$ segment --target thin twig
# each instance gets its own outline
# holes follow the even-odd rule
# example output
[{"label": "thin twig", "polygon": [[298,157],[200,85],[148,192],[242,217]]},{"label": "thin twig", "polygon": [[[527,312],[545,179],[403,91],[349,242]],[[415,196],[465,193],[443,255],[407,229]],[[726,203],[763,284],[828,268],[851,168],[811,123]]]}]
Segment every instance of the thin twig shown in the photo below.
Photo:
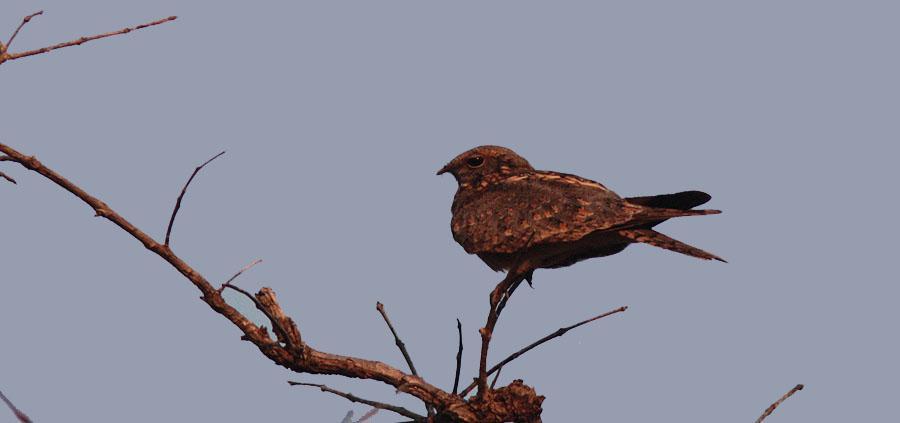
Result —
[{"label": "thin twig", "polygon": [[498,369],[490,385],[490,389],[494,389],[497,382],[501,373],[501,370],[503,369]]},{"label": "thin twig", "polygon": [[232,282],[243,273],[253,267],[262,262],[262,259],[257,259],[242,268],[224,283],[221,286],[217,291],[221,293],[226,287],[228,285]]},{"label": "thin twig", "polygon": [[[627,310],[628,306],[621,307],[590,318],[569,326],[560,328],[544,337],[515,352],[486,371],[488,376],[496,372],[498,373],[505,365],[538,346],[562,335],[571,330],[586,324],[614,314],[623,312]],[[464,396],[477,386],[474,381],[460,393],[460,396]]]},{"label": "thin twig", "polygon": [[176,15],[133,27],[124,28],[120,30],[91,36],[82,37],[78,39],[38,49],[22,52],[10,54],[6,54],[4,57],[0,57],[0,63],[9,60],[13,60],[21,58],[46,53],[58,49],[80,45],[86,42],[113,36],[129,33],[133,31],[165,23],[177,19]]},{"label": "thin twig", "polygon": [[350,401],[369,405],[373,407],[390,411],[413,419],[417,421],[424,421],[426,417],[413,412],[405,408],[384,403],[365,399],[356,396],[350,393],[347,393],[333,389],[325,385],[321,384],[308,383],[302,382],[288,381],[289,384],[293,386],[305,386],[316,387],[323,391],[337,395],[347,399]]},{"label": "thin twig", "polygon": [[381,315],[395,339],[395,343],[401,352],[413,375],[418,376],[418,373],[406,348],[405,343],[401,339],[392,324],[388,316],[382,303],[377,301],[376,308]]},{"label": "thin twig", "polygon": [[460,320],[457,317],[458,341],[458,351],[456,357],[456,365],[454,383],[452,392],[453,396],[457,394],[461,369],[461,365],[463,350],[462,328]]},{"label": "thin twig", "polygon": [[768,407],[763,413],[756,421],[756,423],[762,423],[779,405],[798,391],[802,390],[805,386],[802,384],[798,384],[775,402]]},{"label": "thin twig", "polygon": [[0,178],[2,178],[14,184],[17,184],[16,180],[2,172],[0,172]]},{"label": "thin twig", "polygon": [[23,412],[20,410],[0,391],[0,398],[10,409],[21,423],[32,423],[31,419]]},{"label": "thin twig", "polygon": [[24,17],[22,21],[6,43],[6,48],[8,49],[15,38],[19,32],[27,23],[31,21],[31,19],[44,13],[42,9],[41,11],[36,12],[25,17]]},{"label": "thin twig", "polygon": [[217,158],[225,154],[224,150],[197,167],[195,169],[185,184],[177,199],[167,227],[164,245],[168,246],[170,243],[170,237],[175,218],[181,206],[182,201],[189,185],[202,168]]},{"label": "thin twig", "polygon": [[[387,314],[383,304],[380,302],[376,302],[376,308],[383,318],[389,329],[394,337],[396,345],[401,352],[411,372],[415,376],[419,376],[417,371],[409,354],[404,342],[401,339],[392,324]],[[429,418],[433,416],[433,410],[430,404],[425,403]]]},{"label": "thin twig", "polygon": [[380,409],[376,407],[374,407],[371,409],[359,419],[355,423],[360,423],[364,422],[368,420],[377,414]]}]

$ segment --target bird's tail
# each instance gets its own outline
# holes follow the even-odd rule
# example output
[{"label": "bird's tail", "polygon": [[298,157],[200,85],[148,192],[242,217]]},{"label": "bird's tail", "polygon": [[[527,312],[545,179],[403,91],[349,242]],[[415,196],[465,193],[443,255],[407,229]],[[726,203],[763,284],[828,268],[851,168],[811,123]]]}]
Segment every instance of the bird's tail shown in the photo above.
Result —
[{"label": "bird's tail", "polygon": [[715,255],[700,249],[681,242],[651,229],[624,229],[617,231],[620,235],[631,240],[651,245],[706,260],[717,260],[723,262],[727,261]]}]

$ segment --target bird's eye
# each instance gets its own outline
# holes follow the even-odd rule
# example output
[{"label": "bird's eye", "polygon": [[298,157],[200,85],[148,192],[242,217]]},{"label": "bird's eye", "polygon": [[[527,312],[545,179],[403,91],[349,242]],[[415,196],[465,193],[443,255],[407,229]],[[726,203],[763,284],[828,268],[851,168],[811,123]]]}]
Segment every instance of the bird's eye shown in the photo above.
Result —
[{"label": "bird's eye", "polygon": [[469,158],[466,162],[468,166],[472,168],[476,168],[482,166],[484,163],[484,158],[481,156],[476,156]]}]

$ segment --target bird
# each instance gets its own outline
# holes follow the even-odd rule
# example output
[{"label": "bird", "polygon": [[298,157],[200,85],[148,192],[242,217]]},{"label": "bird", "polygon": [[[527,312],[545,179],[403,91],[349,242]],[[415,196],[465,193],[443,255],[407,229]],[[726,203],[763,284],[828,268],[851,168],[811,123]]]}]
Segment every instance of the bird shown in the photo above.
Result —
[{"label": "bird", "polygon": [[719,210],[694,210],[712,198],[702,191],[687,191],[661,195],[623,198],[602,184],[573,174],[534,169],[528,161],[509,148],[486,145],[473,148],[457,156],[438,171],[438,175],[449,173],[455,177],[458,187],[451,206],[451,230],[453,238],[467,253],[477,255],[487,266],[496,271],[519,272],[531,284],[534,270],[566,267],[587,259],[617,254],[633,243],[643,243],[705,260],[726,261],[718,256],[669,237],[652,229],[669,218],[718,214]]}]

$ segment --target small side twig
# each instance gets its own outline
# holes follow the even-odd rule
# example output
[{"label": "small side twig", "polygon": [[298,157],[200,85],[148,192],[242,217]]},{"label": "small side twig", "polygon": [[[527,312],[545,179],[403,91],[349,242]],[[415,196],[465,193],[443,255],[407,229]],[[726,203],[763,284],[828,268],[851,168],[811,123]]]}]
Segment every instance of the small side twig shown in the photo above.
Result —
[{"label": "small side twig", "polygon": [[9,53],[5,51],[0,56],[0,64],[8,60],[14,60],[30,56],[46,53],[55,50],[68,47],[81,45],[86,42],[113,36],[129,33],[133,31],[165,23],[177,19],[176,15],[132,27],[124,28],[116,31],[90,36],[81,37],[75,40],[69,41],[46,47],[17,53]]},{"label": "small side twig", "polygon": [[494,389],[497,382],[501,373],[502,368],[499,368],[495,374],[495,375],[490,385],[490,389]]},{"label": "small side twig", "polygon": [[[629,307],[623,306],[590,318],[569,326],[560,328],[544,337],[515,352],[489,369],[486,373],[488,376],[496,372],[499,373],[503,366],[516,359],[534,348],[555,338],[560,337],[571,330],[586,324],[608,316],[626,311]],[[476,382],[473,382],[460,393],[460,396],[464,396],[469,392],[476,387]]]},{"label": "small side twig", "polygon": [[457,317],[458,341],[458,349],[456,357],[456,365],[454,383],[452,392],[453,396],[457,394],[461,369],[462,355],[463,351],[462,328],[460,320]]},{"label": "small side twig", "polygon": [[21,423],[32,423],[32,421],[25,413],[20,410],[0,391],[0,398],[10,409]]},{"label": "small side twig", "polygon": [[257,259],[242,268],[224,283],[221,286],[218,290],[219,294],[220,293],[238,277],[242,274],[258,264],[262,262],[262,259]]},{"label": "small side twig", "polygon": [[2,172],[0,172],[0,178],[2,178],[14,184],[17,184],[16,180]]},{"label": "small side twig", "polygon": [[[376,302],[376,309],[380,314],[394,337],[396,345],[401,352],[411,372],[415,376],[419,376],[404,342],[401,339],[392,324],[387,314],[383,304],[380,302]],[[433,409],[429,404],[425,404],[430,418],[433,414]]]},{"label": "small side twig", "polygon": [[8,49],[19,32],[25,25],[31,21],[31,19],[44,13],[42,9],[41,11],[36,12],[25,17],[24,17],[22,21],[16,29],[9,39],[6,44],[6,48]]},{"label": "small side twig", "polygon": [[[487,370],[487,362],[489,347],[492,338],[493,332],[500,315],[508,300],[527,275],[529,271],[518,271],[510,270],[506,277],[495,287],[490,296],[490,306],[486,324],[484,327],[479,330],[482,340],[479,367],[479,373],[476,379],[478,390],[478,395],[480,399],[484,399],[488,393]],[[467,390],[460,394],[463,396],[469,391]]]},{"label": "small side twig", "polygon": [[170,241],[170,237],[175,218],[181,206],[182,201],[188,187],[194,178],[199,172],[204,167],[217,158],[225,154],[224,150],[211,158],[202,164],[197,166],[185,184],[177,199],[167,227],[164,245],[169,247]]},{"label": "small side twig", "polygon": [[319,388],[321,391],[331,393],[342,397],[352,402],[366,404],[381,409],[387,410],[415,420],[416,421],[425,421],[426,417],[413,412],[405,408],[384,403],[365,399],[352,394],[336,390],[322,384],[307,383],[303,382],[287,381],[292,386],[307,386]]},{"label": "small side twig", "polygon": [[756,421],[756,423],[762,423],[779,405],[798,391],[802,390],[805,386],[802,384],[798,384],[775,402],[768,407],[763,413]]}]

